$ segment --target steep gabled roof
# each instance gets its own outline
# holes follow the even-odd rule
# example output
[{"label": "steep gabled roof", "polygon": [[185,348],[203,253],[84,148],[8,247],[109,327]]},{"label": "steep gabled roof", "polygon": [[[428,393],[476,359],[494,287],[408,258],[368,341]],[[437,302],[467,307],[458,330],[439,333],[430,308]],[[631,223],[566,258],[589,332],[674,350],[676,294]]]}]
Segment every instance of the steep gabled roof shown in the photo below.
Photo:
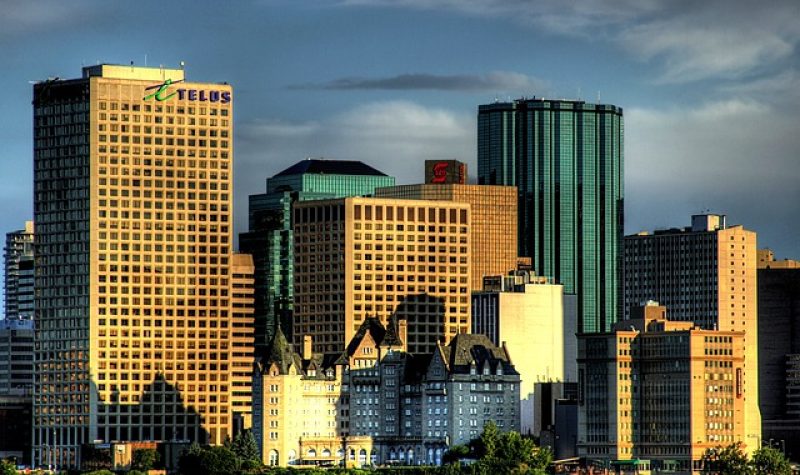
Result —
[{"label": "steep gabled roof", "polygon": [[274,177],[283,176],[305,174],[321,174],[352,175],[387,176],[387,175],[368,165],[360,161],[342,160],[335,160],[313,159],[309,158],[301,161],[278,173]]},{"label": "steep gabled roof", "polygon": [[263,357],[264,367],[269,367],[272,363],[277,364],[281,374],[288,374],[289,366],[294,365],[299,372],[302,367],[302,362],[300,356],[295,353],[285,337],[279,326],[266,353]]},{"label": "steep gabled roof", "polygon": [[451,373],[468,373],[473,362],[480,371],[489,364],[490,372],[494,373],[498,365],[502,365],[504,374],[518,374],[505,350],[494,345],[485,335],[477,334],[457,334],[446,347],[440,347],[443,356]]}]

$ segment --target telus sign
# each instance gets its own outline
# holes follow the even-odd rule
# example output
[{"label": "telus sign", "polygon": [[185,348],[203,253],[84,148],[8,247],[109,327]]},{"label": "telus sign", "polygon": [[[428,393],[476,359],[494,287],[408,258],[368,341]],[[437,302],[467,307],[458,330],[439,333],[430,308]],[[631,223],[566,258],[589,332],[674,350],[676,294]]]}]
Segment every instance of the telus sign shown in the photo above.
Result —
[{"label": "telus sign", "polygon": [[182,80],[174,81],[167,79],[162,83],[146,87],[145,91],[156,90],[144,96],[143,100],[167,101],[177,95],[179,100],[184,100],[206,102],[218,102],[222,104],[226,104],[231,102],[231,91],[205,90],[178,88],[171,92],[169,90],[171,85],[183,82]]}]

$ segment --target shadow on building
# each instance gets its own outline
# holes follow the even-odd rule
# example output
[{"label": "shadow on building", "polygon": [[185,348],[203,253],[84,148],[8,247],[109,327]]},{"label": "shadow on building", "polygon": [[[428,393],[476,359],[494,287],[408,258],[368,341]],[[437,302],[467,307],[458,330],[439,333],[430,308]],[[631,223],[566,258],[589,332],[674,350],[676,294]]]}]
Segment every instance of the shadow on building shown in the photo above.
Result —
[{"label": "shadow on building", "polygon": [[406,321],[407,327],[407,338],[406,347],[408,352],[417,355],[428,355],[432,354],[440,340],[446,340],[445,327],[445,301],[443,297],[437,297],[427,294],[406,295],[402,303],[396,306],[390,318],[392,322]]},{"label": "shadow on building", "polygon": [[109,403],[98,403],[97,410],[98,436],[96,442],[81,445],[80,466],[82,470],[93,470],[108,469],[112,470],[129,469],[134,452],[140,449],[157,449],[161,457],[161,463],[167,470],[176,469],[178,459],[182,450],[193,442],[208,444],[210,434],[203,428],[201,414],[185,404],[178,386],[167,381],[162,374],[158,373],[152,382],[146,385],[138,403],[120,403],[120,392],[112,392]]},{"label": "shadow on building", "polygon": [[32,433],[32,398],[28,395],[0,395],[0,459],[10,458],[16,460],[18,464],[30,464]]},{"label": "shadow on building", "polygon": [[758,327],[759,403],[762,419],[762,445],[770,445],[784,451],[792,461],[800,461],[800,268],[759,268],[758,273]]}]

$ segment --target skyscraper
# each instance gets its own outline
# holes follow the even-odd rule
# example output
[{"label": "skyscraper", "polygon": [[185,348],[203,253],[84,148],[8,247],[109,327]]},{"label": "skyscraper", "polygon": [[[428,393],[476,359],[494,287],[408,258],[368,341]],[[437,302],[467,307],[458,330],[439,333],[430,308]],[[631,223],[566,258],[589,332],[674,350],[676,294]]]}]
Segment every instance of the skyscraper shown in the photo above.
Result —
[{"label": "skyscraper", "polygon": [[377,187],[394,185],[395,179],[360,161],[313,159],[305,159],[267,179],[267,189],[265,194],[249,195],[249,231],[240,235],[240,249],[253,255],[255,268],[255,329],[256,347],[260,350],[270,343],[277,325],[281,324],[283,332],[291,338],[292,332],[292,313],[294,296],[294,257],[291,212],[292,203],[297,201],[371,195]]},{"label": "skyscraper", "polygon": [[36,224],[36,379],[34,385],[34,463],[55,462],[59,467],[76,466],[80,445],[94,441],[187,439],[220,444],[232,431],[233,327],[230,264],[232,229],[232,87],[226,84],[186,82],[183,69],[149,68],[103,64],[84,68],[80,79],[44,81],[34,85],[34,220]]},{"label": "skyscraper", "polygon": [[312,335],[315,353],[341,352],[367,318],[376,318],[383,324],[406,319],[408,332],[407,346],[410,352],[419,354],[432,352],[441,340],[449,341],[459,333],[467,333],[470,328],[470,209],[468,204],[443,201],[427,201],[353,197],[331,200],[298,202],[292,211],[295,241],[295,290],[294,341],[299,346],[304,336]]},{"label": "skyscraper", "polygon": [[580,101],[550,100],[533,98],[479,106],[478,116],[478,173],[480,185],[514,185],[518,187],[519,255],[530,257],[536,274],[552,278],[563,286],[565,294],[577,294],[578,332],[608,331],[618,317],[619,262],[623,229],[623,124],[622,109],[613,105],[591,104]]},{"label": "skyscraper", "polygon": [[6,234],[6,241],[4,251],[4,261],[5,279],[4,283],[5,295],[5,319],[32,319],[34,308],[34,252],[33,248],[34,234],[34,226],[32,221],[26,221],[24,229],[11,232]]},{"label": "skyscraper", "polygon": [[757,264],[756,233],[739,226],[729,226],[724,215],[694,215],[690,227],[630,235],[624,238],[624,316],[630,318],[632,310],[649,300],[656,300],[669,309],[671,321],[691,322],[706,330],[742,332],[744,385],[743,392],[746,434],[756,440],[743,441],[749,450],[757,449],[761,430],[761,420],[759,406]]}]

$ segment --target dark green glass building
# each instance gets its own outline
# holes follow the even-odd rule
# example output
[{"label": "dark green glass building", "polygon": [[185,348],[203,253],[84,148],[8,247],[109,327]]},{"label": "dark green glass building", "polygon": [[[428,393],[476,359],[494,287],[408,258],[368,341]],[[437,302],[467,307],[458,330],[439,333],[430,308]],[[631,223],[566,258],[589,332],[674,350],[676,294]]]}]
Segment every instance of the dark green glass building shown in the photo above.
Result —
[{"label": "dark green glass building", "polygon": [[239,245],[241,251],[253,255],[255,270],[255,339],[257,349],[263,349],[272,339],[277,325],[280,324],[284,334],[290,337],[292,328],[294,244],[291,217],[292,202],[300,201],[371,195],[377,187],[394,186],[395,179],[359,161],[306,159],[267,179],[267,193],[249,196],[248,232],[240,234]]},{"label": "dark green glass building", "polygon": [[478,106],[478,166],[479,184],[517,185],[519,196],[519,254],[530,258],[536,272],[564,285],[565,292],[578,295],[578,332],[608,331],[619,315],[619,293],[620,257],[623,229],[623,111],[614,105],[592,104],[581,101],[551,100],[534,98]]}]

